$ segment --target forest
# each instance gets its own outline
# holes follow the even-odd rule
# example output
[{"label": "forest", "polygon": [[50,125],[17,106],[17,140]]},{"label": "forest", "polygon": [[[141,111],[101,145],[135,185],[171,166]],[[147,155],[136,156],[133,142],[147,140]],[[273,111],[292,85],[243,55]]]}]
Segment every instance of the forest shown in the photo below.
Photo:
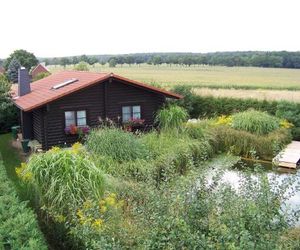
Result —
[{"label": "forest", "polygon": [[43,58],[39,58],[40,61],[44,61],[49,65],[63,65],[76,64],[81,61],[91,64],[98,63],[104,64],[109,63],[109,65],[113,67],[118,64],[140,64],[145,63],[154,65],[167,64],[175,64],[188,66],[195,65],[219,65],[231,67],[236,66],[270,67],[277,68],[300,68],[300,52],[274,51],[275,52],[249,51],[242,52],[224,52],[202,53],[139,53],[131,54],[109,55],[87,55],[64,57]]}]

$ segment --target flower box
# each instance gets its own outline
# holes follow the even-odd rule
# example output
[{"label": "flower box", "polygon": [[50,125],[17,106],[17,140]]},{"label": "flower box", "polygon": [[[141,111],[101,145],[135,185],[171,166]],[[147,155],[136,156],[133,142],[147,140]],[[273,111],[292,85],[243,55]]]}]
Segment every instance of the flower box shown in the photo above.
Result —
[{"label": "flower box", "polygon": [[88,126],[81,126],[69,125],[71,126],[67,127],[64,129],[65,133],[65,134],[70,135],[81,135],[88,134],[90,130],[90,127]]}]

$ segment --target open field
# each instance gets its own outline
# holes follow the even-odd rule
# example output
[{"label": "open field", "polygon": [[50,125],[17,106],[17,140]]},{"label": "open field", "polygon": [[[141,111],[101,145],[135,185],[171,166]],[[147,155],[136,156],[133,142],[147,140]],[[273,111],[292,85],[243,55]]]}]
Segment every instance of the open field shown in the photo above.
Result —
[{"label": "open field", "polygon": [[[144,64],[140,66],[133,65],[131,66],[126,65],[120,66],[119,65],[114,68],[109,68],[108,65],[103,65],[97,64],[90,67],[90,71],[98,71],[113,72],[129,78],[145,82],[146,83],[158,83],[165,87],[169,87],[180,84],[189,85],[196,87],[225,88],[256,89],[279,89],[300,90],[300,69],[259,68],[251,67],[234,67],[212,66],[194,66],[188,67],[173,65],[172,66],[164,65],[156,66]],[[63,70],[63,66],[49,66],[49,69],[53,72]],[[73,65],[69,65],[65,69],[73,69]]]},{"label": "open field", "polygon": [[282,90],[276,90],[272,89],[268,90],[266,89],[251,89],[247,90],[243,89],[220,89],[210,88],[204,87],[206,88],[197,88],[193,89],[196,94],[199,95],[204,96],[223,97],[240,98],[245,99],[249,98],[261,100],[275,101],[279,101],[284,100],[292,102],[300,102],[300,91]]}]

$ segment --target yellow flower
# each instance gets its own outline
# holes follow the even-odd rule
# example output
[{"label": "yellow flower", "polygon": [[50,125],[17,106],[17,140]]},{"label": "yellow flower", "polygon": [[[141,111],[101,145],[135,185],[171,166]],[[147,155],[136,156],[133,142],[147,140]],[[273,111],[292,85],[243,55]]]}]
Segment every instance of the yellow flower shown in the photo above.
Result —
[{"label": "yellow flower", "polygon": [[105,200],[100,200],[99,202],[99,206],[101,206],[105,205]]},{"label": "yellow flower", "polygon": [[60,151],[61,149],[59,147],[55,146],[53,147],[48,151],[55,153]]},{"label": "yellow flower", "polygon": [[61,215],[56,215],[54,219],[56,219],[54,220],[60,223],[65,222],[66,218],[66,217],[60,214]]},{"label": "yellow flower", "polygon": [[116,203],[116,202],[115,198],[114,198],[110,196],[106,197],[108,198],[105,198],[106,203],[110,206],[114,206]]},{"label": "yellow flower", "polygon": [[107,207],[105,206],[101,206],[100,211],[101,213],[105,213],[107,211]]},{"label": "yellow flower", "polygon": [[91,200],[86,200],[83,204],[83,208],[86,209],[88,209],[92,207],[92,203]]},{"label": "yellow flower", "polygon": [[84,217],[84,215],[81,209],[78,209],[77,211],[77,215],[79,218],[80,219]]},{"label": "yellow flower", "polygon": [[77,142],[73,144],[72,147],[72,152],[76,154],[82,149],[82,144],[78,142]]},{"label": "yellow flower", "polygon": [[18,177],[25,181],[30,181],[32,178],[32,173],[25,168],[27,168],[27,164],[25,163],[21,163],[21,166],[16,168],[15,170]]},{"label": "yellow flower", "polygon": [[215,121],[215,125],[230,125],[232,122],[232,118],[231,116],[227,116],[223,115],[219,117],[218,116],[216,123]]},{"label": "yellow flower", "polygon": [[93,223],[92,222],[92,226],[96,229],[100,229],[103,225],[104,221],[101,219],[95,219]]},{"label": "yellow flower", "polygon": [[286,119],[282,120],[280,122],[280,127],[283,128],[288,128],[286,129],[291,128],[294,126],[294,125],[286,120]]}]

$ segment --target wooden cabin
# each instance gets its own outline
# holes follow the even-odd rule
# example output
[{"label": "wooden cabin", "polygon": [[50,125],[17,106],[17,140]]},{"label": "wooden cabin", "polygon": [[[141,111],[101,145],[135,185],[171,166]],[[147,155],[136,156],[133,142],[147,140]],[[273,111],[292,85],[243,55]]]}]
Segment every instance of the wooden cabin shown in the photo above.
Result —
[{"label": "wooden cabin", "polygon": [[24,68],[19,69],[19,77],[18,90],[13,97],[14,104],[20,109],[21,115],[21,126],[23,138],[37,141],[41,144],[43,149],[48,149],[55,145],[67,143],[72,143],[78,140],[78,135],[70,132],[74,127],[79,128],[94,127],[99,125],[99,120],[108,118],[112,120],[116,123],[125,123],[132,119],[143,119],[143,126],[151,126],[154,122],[154,116],[158,109],[163,105],[167,98],[172,98],[179,99],[183,97],[168,91],[151,86],[110,73],[102,73],[71,71],[64,71],[56,73],[30,84],[27,70]]}]

